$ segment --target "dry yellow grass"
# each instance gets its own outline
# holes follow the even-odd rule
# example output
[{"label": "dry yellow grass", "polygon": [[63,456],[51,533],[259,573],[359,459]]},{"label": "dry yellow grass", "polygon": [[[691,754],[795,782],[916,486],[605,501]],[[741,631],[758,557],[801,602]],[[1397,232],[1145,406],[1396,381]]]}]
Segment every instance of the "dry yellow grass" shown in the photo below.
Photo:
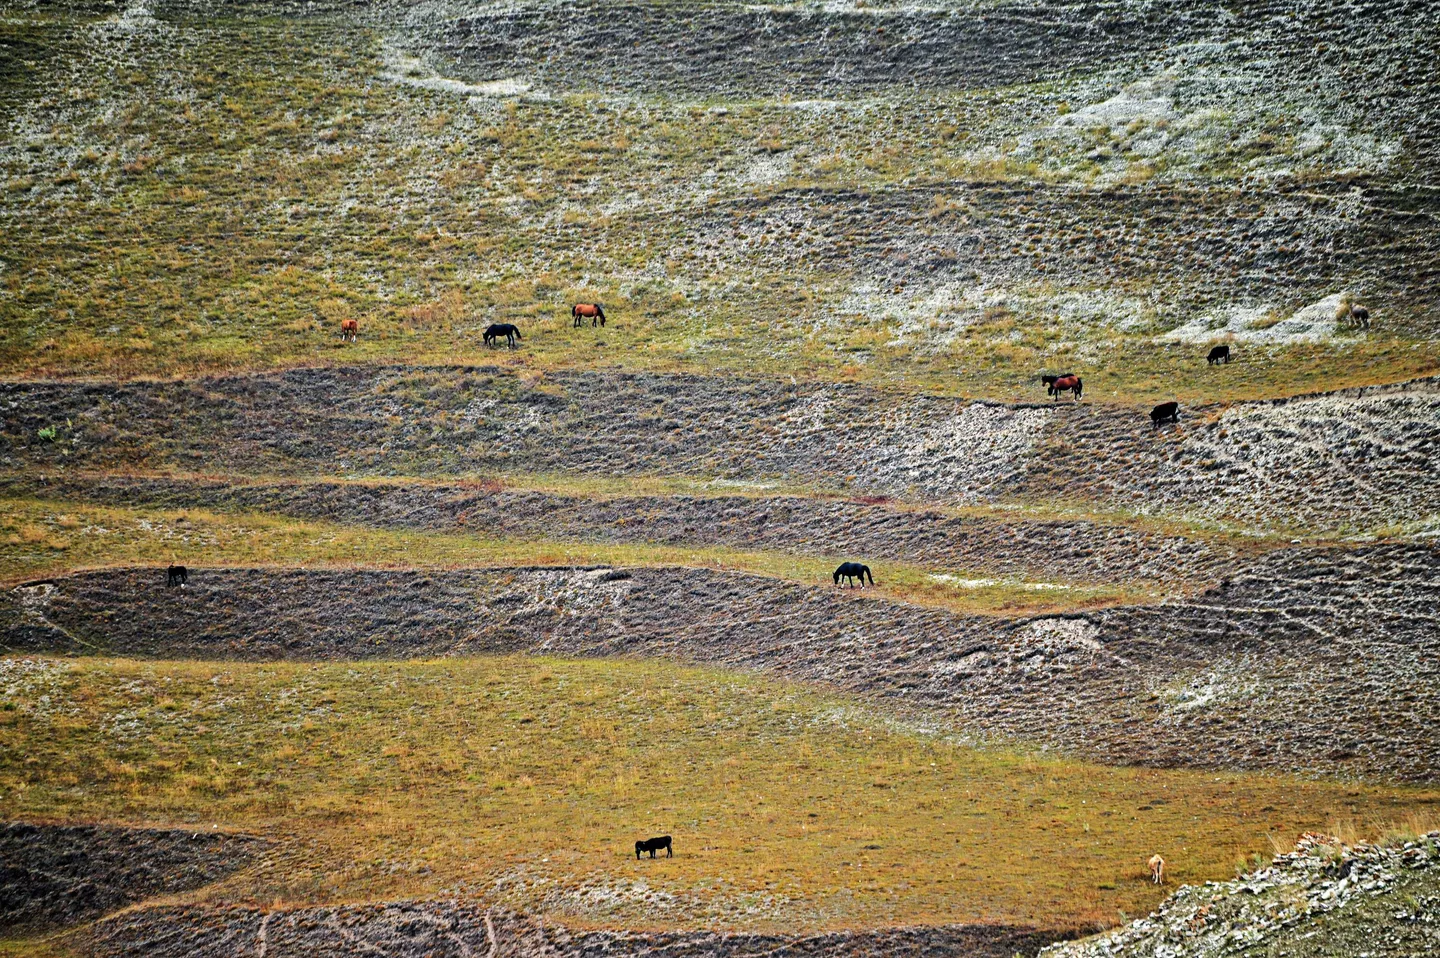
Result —
[{"label": "dry yellow grass", "polygon": [[[220,826],[287,838],[270,865],[240,875],[195,896],[272,903],[355,901],[460,892],[582,924],[787,929],[923,922],[1006,921],[1089,927],[1150,908],[1166,892],[1147,883],[1145,860],[1157,851],[1166,856],[1175,883],[1231,876],[1238,862],[1343,818],[1376,836],[1433,810],[1436,792],[1227,773],[1108,768],[1019,752],[971,749],[839,697],[760,679],[657,663],[502,658],[402,663],[222,663],[49,660],[10,685],[0,717],[0,799],[15,818]],[[676,858],[635,861],[633,840],[667,832],[675,837]]]}]

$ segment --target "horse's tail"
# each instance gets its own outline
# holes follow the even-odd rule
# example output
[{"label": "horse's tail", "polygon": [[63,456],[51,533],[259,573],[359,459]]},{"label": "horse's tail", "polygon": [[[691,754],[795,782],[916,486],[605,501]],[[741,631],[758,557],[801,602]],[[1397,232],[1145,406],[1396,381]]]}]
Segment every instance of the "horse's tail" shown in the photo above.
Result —
[{"label": "horse's tail", "polygon": [[579,313],[579,305],[581,305],[577,303],[572,306],[572,318],[578,317]]},{"label": "horse's tail", "polygon": [[868,566],[862,566],[862,576],[868,576],[870,585],[875,585],[873,575]]},{"label": "horse's tail", "polygon": [[1076,377],[1074,392],[1075,397],[1077,400],[1081,398],[1083,391],[1083,382],[1080,377]]},{"label": "horse's tail", "polygon": [[523,338],[518,327],[512,327],[514,335],[517,340],[523,340]]}]

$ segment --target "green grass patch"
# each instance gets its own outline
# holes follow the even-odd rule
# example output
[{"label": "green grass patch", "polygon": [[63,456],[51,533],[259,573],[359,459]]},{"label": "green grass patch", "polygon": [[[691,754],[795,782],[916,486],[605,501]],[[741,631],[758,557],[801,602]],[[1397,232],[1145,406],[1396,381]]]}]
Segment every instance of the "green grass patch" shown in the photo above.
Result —
[{"label": "green grass patch", "polygon": [[[284,904],[370,900],[457,892],[484,896],[574,923],[786,929],[922,922],[1010,921],[1094,927],[1152,907],[1166,892],[1146,882],[1145,859],[1163,853],[1177,883],[1232,876],[1239,861],[1339,819],[1360,822],[1377,834],[1430,808],[1435,792],[1224,773],[1111,768],[1003,750],[975,750],[844,700],[782,683],[657,663],[490,658],[416,663],[267,664],[8,659],[0,715],[0,799],[14,818],[214,826],[289,838],[270,863],[192,896]],[[635,861],[633,840],[662,832],[675,836],[675,859]]]}]

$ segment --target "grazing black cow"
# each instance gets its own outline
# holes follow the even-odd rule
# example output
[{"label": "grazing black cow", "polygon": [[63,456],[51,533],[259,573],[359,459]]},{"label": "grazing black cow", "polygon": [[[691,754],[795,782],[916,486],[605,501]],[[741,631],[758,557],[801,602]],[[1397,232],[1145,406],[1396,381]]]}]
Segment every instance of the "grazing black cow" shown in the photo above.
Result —
[{"label": "grazing black cow", "polygon": [[1153,428],[1157,428],[1163,423],[1168,422],[1178,424],[1179,420],[1178,413],[1179,403],[1174,401],[1157,405],[1150,414]]},{"label": "grazing black cow", "polygon": [[641,858],[643,852],[649,852],[651,859],[656,858],[656,851],[663,848],[667,851],[667,857],[673,857],[672,839],[667,835],[643,840],[636,841],[635,848],[637,860]]},{"label": "grazing black cow", "polygon": [[170,565],[167,570],[167,587],[172,587],[177,586],[184,587],[188,580],[188,572],[185,566],[181,565]]},{"label": "grazing black cow", "polygon": [[1218,362],[1222,362],[1228,364],[1231,360],[1231,354],[1229,345],[1216,345],[1209,353],[1207,357],[1207,364],[1212,365]]},{"label": "grazing black cow", "polygon": [[483,340],[486,346],[497,346],[499,337],[506,337],[510,348],[515,348],[516,340],[522,339],[519,329],[515,325],[507,323],[492,324],[484,331]]},{"label": "grazing black cow", "polygon": [[1366,307],[1351,303],[1349,310],[1350,319],[1356,327],[1369,330],[1370,326],[1370,314]]},{"label": "grazing black cow", "polygon": [[833,576],[834,583],[838,586],[841,578],[846,578],[853,588],[853,579],[858,578],[862,587],[864,587],[866,576],[869,576],[870,585],[874,585],[873,575],[868,567],[862,564],[854,562],[844,562],[838,567]]}]

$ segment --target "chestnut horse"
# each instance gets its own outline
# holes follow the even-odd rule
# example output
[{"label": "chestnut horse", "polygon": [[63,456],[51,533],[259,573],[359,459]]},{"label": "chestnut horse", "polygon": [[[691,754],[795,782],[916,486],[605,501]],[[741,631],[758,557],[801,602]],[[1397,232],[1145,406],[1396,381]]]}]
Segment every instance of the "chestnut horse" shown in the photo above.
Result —
[{"label": "chestnut horse", "polygon": [[341,324],[341,337],[342,341],[347,341],[354,342],[358,340],[358,321],[354,319],[344,319]]},{"label": "chestnut horse", "polygon": [[1083,384],[1080,377],[1073,375],[1059,377],[1048,389],[1053,398],[1058,400],[1059,393],[1066,391],[1071,391],[1076,402],[1080,400],[1083,392]]},{"label": "chestnut horse", "polygon": [[582,324],[582,317],[590,317],[592,326],[598,324],[603,327],[605,325],[606,319],[603,309],[599,303],[578,303],[572,308],[573,328],[579,328]]}]

